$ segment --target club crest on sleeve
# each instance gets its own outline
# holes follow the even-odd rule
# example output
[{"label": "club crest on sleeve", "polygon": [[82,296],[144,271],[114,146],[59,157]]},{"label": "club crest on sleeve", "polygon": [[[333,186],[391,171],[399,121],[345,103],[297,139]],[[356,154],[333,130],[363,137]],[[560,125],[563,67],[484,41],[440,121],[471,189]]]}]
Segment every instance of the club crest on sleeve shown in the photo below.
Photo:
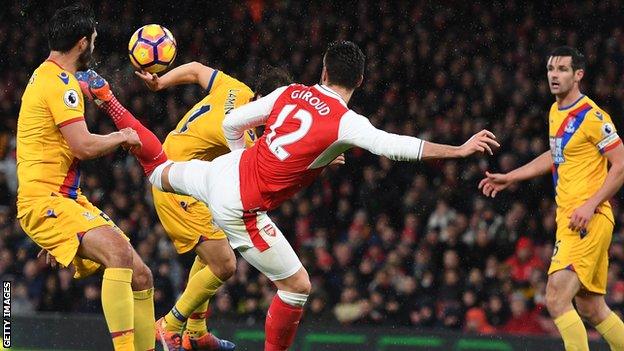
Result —
[{"label": "club crest on sleeve", "polygon": [[63,98],[65,105],[71,108],[76,108],[79,104],[79,95],[76,90],[72,89],[69,89],[64,93]]}]

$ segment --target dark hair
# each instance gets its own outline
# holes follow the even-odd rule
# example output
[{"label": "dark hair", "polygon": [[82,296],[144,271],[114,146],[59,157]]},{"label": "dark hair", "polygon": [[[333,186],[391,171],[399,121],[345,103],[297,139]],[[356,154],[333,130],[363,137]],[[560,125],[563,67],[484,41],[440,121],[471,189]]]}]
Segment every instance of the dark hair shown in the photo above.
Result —
[{"label": "dark hair", "polygon": [[258,76],[254,85],[254,89],[255,93],[264,96],[268,95],[276,89],[280,87],[292,84],[293,81],[290,75],[284,70],[280,68],[271,66],[265,66],[261,71],[260,75]]},{"label": "dark hair", "polygon": [[49,49],[55,51],[66,52],[73,48],[79,40],[85,37],[90,41],[96,25],[94,15],[91,9],[81,4],[75,4],[57,10],[51,19],[48,26],[49,30],[48,37]]},{"label": "dark hair", "polygon": [[570,47],[566,46],[562,46],[555,49],[550,53],[549,57],[571,57],[571,66],[574,71],[581,69],[585,70],[586,62],[584,55],[580,53],[577,49]]},{"label": "dark hair", "polygon": [[324,56],[324,65],[328,74],[328,79],[331,84],[335,84],[347,88],[352,89],[356,88],[360,80],[364,73],[365,61],[365,57],[363,53],[355,43],[348,41],[338,41],[330,44]]}]

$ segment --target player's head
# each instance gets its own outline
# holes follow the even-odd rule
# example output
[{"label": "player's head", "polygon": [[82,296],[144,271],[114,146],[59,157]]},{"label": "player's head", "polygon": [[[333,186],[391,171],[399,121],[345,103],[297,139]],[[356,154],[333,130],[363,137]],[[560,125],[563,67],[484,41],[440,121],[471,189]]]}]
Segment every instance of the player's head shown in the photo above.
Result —
[{"label": "player's head", "polygon": [[254,91],[256,95],[255,97],[257,98],[268,95],[276,89],[283,86],[289,85],[293,83],[291,76],[284,70],[280,68],[271,66],[267,66],[262,69],[254,84]]},{"label": "player's head", "polygon": [[65,53],[76,50],[79,55],[77,65],[79,70],[86,69],[92,58],[92,54],[94,47],[94,43],[96,32],[95,28],[96,24],[93,12],[88,8],[79,4],[75,4],[57,10],[49,22],[49,32],[48,39],[50,50]]},{"label": "player's head", "polygon": [[574,89],[579,89],[579,84],[584,75],[585,65],[585,58],[577,49],[565,46],[561,46],[552,51],[548,58],[547,65],[547,73],[550,90],[553,95],[565,95]]},{"label": "player's head", "polygon": [[335,85],[343,87],[350,90],[353,90],[362,84],[365,64],[365,57],[363,53],[355,43],[348,41],[338,41],[330,44],[327,49],[323,59],[323,67],[321,79],[322,84],[329,85]]}]

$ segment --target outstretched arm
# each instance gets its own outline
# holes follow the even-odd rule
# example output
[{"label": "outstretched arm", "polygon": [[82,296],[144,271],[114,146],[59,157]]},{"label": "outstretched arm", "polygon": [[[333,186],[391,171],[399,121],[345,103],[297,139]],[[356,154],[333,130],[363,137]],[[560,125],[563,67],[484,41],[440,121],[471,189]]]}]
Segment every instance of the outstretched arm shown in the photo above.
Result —
[{"label": "outstretched arm", "polygon": [[209,87],[211,80],[213,80],[216,73],[215,69],[197,62],[190,62],[177,67],[168,72],[161,77],[156,74],[152,74],[142,71],[136,71],[135,74],[142,79],[148,88],[153,91],[165,89],[172,86],[186,84],[198,84],[205,90]]},{"label": "outstretched arm", "polygon": [[482,189],[484,195],[488,196],[495,197],[497,193],[508,187],[512,184],[521,181],[533,178],[547,173],[551,170],[553,162],[552,156],[550,150],[540,155],[530,162],[506,174],[494,173],[486,172],[486,178],[482,179],[478,186],[479,189]]},{"label": "outstretched arm", "polygon": [[434,159],[467,157],[477,152],[487,152],[492,153],[492,147],[499,147],[498,143],[494,140],[494,136],[491,132],[484,130],[476,134],[461,146],[454,146],[432,143],[414,137],[389,133],[374,127],[367,118],[349,110],[342,118],[340,123],[339,140],[349,145],[363,148],[375,154],[384,156],[397,161],[408,161],[424,159]]}]

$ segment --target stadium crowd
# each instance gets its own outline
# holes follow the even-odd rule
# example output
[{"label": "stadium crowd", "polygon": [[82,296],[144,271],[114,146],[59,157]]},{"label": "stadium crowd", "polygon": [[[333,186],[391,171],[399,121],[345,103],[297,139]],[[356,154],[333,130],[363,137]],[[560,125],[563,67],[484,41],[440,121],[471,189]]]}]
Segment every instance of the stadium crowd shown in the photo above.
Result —
[{"label": "stadium crowd", "polygon": [[[250,0],[241,4],[179,0],[175,2],[93,2],[98,22],[96,48],[97,70],[109,79],[117,97],[150,126],[162,140],[201,95],[198,87],[184,86],[157,93],[149,92],[133,74],[126,54],[128,37],[140,25],[156,22],[171,29],[178,42],[177,64],[192,61],[203,62],[252,84],[256,73],[265,63],[287,68],[298,82],[315,84],[320,74],[322,53],[330,40],[349,39],[359,44],[367,57],[365,81],[352,100],[351,108],[369,117],[374,125],[391,132],[413,135],[433,141],[457,144],[485,126],[496,134],[502,146],[494,155],[449,162],[397,163],[356,149],[347,154],[347,165],[327,170],[315,184],[271,214],[296,249],[312,278],[313,290],[303,323],[404,326],[465,330],[482,333],[557,333],[544,308],[546,273],[554,245],[555,207],[550,177],[520,184],[488,200],[476,188],[485,170],[508,171],[548,149],[546,114],[553,100],[546,81],[545,61],[549,51],[560,44],[578,47],[589,60],[582,90],[613,116],[617,128],[624,113],[624,29],[621,15],[622,1],[572,3],[499,1],[489,4],[457,1],[453,7],[424,1],[303,2]],[[14,2],[0,17],[0,121],[0,276],[13,281],[13,314],[41,311],[101,313],[98,279],[72,280],[71,270],[50,268],[15,219],[15,129],[22,93],[31,72],[44,60],[47,47],[44,22],[54,11],[53,3]],[[114,154],[82,164],[82,188],[87,197],[113,219],[130,239],[154,274],[157,317],[166,313],[184,286],[193,256],[177,256],[154,212],[150,188],[133,157],[120,150]],[[261,324],[275,289],[270,282],[240,258],[235,276],[222,287],[211,303],[213,323],[223,318],[239,320],[248,325]],[[615,311],[624,315],[624,210],[620,193],[613,201],[617,222],[610,253],[608,302]],[[87,122],[92,132],[108,133],[114,126],[92,106],[87,107]]]}]

